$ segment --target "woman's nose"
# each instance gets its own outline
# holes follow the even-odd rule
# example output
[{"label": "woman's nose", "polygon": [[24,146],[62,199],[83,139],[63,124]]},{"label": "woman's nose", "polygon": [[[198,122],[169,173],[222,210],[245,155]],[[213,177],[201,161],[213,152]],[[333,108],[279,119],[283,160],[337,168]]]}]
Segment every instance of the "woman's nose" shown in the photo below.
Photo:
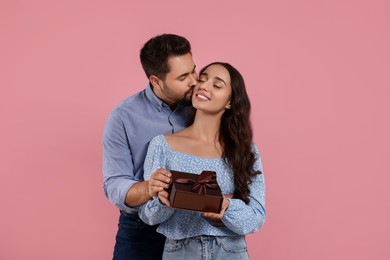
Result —
[{"label": "woman's nose", "polygon": [[200,82],[199,90],[200,89],[207,91],[209,90],[209,82],[207,81],[203,81],[205,82]]}]

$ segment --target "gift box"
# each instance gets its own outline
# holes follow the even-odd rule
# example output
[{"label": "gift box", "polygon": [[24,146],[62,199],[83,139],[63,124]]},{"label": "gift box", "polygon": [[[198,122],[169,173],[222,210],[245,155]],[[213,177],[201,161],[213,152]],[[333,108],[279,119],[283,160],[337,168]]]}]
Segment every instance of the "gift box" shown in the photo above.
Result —
[{"label": "gift box", "polygon": [[170,203],[173,208],[197,211],[218,213],[220,212],[223,199],[221,190],[216,180],[216,173],[211,171],[203,171],[200,175],[175,171],[170,171],[172,174],[172,181],[168,190]]}]

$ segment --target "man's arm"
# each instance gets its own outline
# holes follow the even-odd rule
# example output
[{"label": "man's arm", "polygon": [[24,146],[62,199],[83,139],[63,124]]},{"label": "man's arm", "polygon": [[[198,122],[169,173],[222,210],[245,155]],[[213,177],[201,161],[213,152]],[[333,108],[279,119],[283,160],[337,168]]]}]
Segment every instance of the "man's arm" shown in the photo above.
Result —
[{"label": "man's arm", "polygon": [[135,184],[129,189],[127,193],[125,202],[127,206],[132,207],[140,206],[145,203],[150,199],[155,196],[161,191],[168,188],[170,181],[171,173],[164,169],[158,169],[152,174],[150,179],[146,181],[139,182]]},{"label": "man's arm", "polygon": [[[133,203],[127,203],[128,194],[134,185],[138,185],[139,182],[135,180],[133,160],[125,130],[122,122],[118,113],[114,110],[109,117],[106,124],[103,135],[103,161],[104,191],[107,198],[117,207],[122,210],[129,211],[129,206]],[[142,189],[137,189],[133,190],[142,193]]]},{"label": "man's arm", "polygon": [[147,202],[151,197],[156,196],[158,192],[168,187],[170,180],[170,172],[165,170],[157,170],[150,176],[150,180],[144,181],[137,181],[134,175],[134,168],[132,155],[127,138],[126,131],[120,118],[114,110],[110,115],[106,124],[103,137],[103,164],[104,186],[104,190],[107,197],[111,202],[119,208],[126,211],[130,207],[137,207]]},{"label": "man's arm", "polygon": [[164,169],[158,169],[151,175],[149,180],[136,183],[130,188],[126,195],[126,205],[130,207],[136,207],[141,205],[145,203],[153,197],[157,196],[158,192],[168,188],[169,184],[171,180],[171,173]]},{"label": "man's arm", "polygon": [[147,202],[151,197],[149,194],[149,190],[148,189],[149,185],[149,181],[144,181],[136,183],[132,186],[131,186],[126,195],[125,202],[125,204],[129,207],[136,207],[141,205]]}]

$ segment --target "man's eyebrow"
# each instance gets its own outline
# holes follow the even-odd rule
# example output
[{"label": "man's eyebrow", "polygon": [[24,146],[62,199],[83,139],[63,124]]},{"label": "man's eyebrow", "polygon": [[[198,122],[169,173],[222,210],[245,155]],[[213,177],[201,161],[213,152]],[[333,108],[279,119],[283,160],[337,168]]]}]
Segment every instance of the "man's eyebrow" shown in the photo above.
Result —
[{"label": "man's eyebrow", "polygon": [[196,65],[194,65],[193,70],[190,72],[182,74],[175,78],[177,78],[177,79],[181,77],[186,76],[194,72],[195,71]]}]

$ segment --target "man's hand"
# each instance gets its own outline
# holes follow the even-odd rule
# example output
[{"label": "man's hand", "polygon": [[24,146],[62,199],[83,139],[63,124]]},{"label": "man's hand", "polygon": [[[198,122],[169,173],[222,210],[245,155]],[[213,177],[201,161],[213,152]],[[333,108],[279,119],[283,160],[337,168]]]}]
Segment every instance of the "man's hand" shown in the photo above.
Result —
[{"label": "man's hand", "polygon": [[161,192],[168,188],[171,181],[171,174],[168,170],[164,169],[157,169],[151,176],[149,181],[148,182],[148,190],[149,196],[153,197],[158,195],[160,191]]}]

